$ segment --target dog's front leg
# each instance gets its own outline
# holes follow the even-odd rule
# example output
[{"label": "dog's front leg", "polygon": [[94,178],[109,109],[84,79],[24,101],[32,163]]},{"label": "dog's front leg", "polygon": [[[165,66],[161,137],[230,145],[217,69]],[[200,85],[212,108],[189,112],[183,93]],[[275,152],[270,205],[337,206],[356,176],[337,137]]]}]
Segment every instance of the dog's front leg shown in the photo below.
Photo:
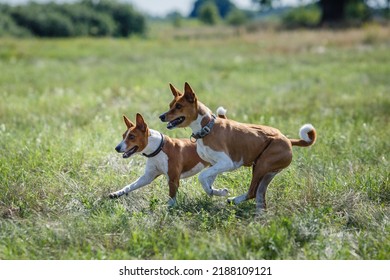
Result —
[{"label": "dog's front leg", "polygon": [[154,172],[148,171],[150,172],[146,172],[134,182],[126,186],[120,190],[109,194],[109,198],[114,199],[114,198],[118,198],[123,195],[133,191],[149,184],[159,175],[161,175],[157,172],[153,171]]},{"label": "dog's front leg", "polygon": [[201,172],[199,176],[199,180],[203,188],[208,195],[223,196],[227,196],[228,194],[228,189],[224,188],[225,189],[214,189],[213,190],[212,185],[215,180],[217,175],[226,171],[229,171],[234,169],[234,164],[228,161],[221,161],[210,167]]},{"label": "dog's front leg", "polygon": [[169,183],[169,194],[170,198],[168,202],[168,206],[171,207],[173,207],[176,203],[176,197],[177,191],[179,187],[179,176],[175,176],[173,177],[169,176],[168,185]]}]

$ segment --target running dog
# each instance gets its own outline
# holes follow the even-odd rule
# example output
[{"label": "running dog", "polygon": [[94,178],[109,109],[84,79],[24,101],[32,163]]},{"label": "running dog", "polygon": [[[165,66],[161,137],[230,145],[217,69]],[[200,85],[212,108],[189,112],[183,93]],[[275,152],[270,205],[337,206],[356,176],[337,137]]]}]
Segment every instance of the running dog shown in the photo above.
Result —
[{"label": "running dog", "polygon": [[[136,125],[125,116],[123,116],[127,129],[123,135],[123,140],[116,146],[115,150],[119,153],[123,153],[123,158],[128,158],[134,154],[140,153],[147,158],[146,166],[144,174],[134,182],[115,192],[109,194],[110,198],[114,199],[151,183],[154,179],[163,174],[167,176],[169,187],[169,197],[168,206],[173,206],[176,202],[176,194],[179,187],[179,179],[193,176],[209,165],[206,161],[202,160],[198,155],[196,151],[196,144],[188,139],[177,139],[168,137],[153,129],[149,129],[141,114],[136,114]],[[226,111],[221,106],[217,112],[221,118],[225,118]]]},{"label": "running dog", "polygon": [[197,143],[196,150],[202,160],[209,162],[211,166],[199,174],[199,181],[208,195],[228,196],[228,189],[215,189],[211,187],[218,174],[236,169],[242,166],[252,166],[252,179],[248,192],[244,194],[228,200],[229,203],[237,204],[256,197],[256,209],[260,212],[266,208],[266,191],[269,184],[276,174],[288,166],[292,160],[292,146],[306,147],[313,145],[316,140],[316,129],[310,124],[306,124],[301,127],[300,132],[301,139],[290,139],[285,136],[276,128],[260,125],[240,123],[232,120],[215,117],[210,109],[200,102],[189,84],[185,82],[184,93],[181,92],[172,85],[170,87],[174,98],[169,106],[169,110],[159,117],[161,121],[168,122],[167,128],[172,129],[179,127],[189,127],[193,130],[191,137]]}]

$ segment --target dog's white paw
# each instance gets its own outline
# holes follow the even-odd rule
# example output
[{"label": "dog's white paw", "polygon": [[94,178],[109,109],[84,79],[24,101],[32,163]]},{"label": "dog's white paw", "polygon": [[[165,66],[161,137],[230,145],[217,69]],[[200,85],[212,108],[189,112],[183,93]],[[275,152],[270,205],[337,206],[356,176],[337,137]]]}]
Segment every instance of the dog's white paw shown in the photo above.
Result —
[{"label": "dog's white paw", "polygon": [[121,190],[120,191],[114,192],[109,194],[109,198],[112,199],[116,199],[124,195],[124,194],[128,195],[128,194]]},{"label": "dog's white paw", "polygon": [[120,195],[118,195],[118,194],[114,192],[115,193],[110,193],[109,196],[110,199],[115,199],[120,197]]},{"label": "dog's white paw", "polygon": [[227,196],[229,193],[228,189],[224,188],[226,189],[219,189],[213,190],[212,194],[216,196]]}]

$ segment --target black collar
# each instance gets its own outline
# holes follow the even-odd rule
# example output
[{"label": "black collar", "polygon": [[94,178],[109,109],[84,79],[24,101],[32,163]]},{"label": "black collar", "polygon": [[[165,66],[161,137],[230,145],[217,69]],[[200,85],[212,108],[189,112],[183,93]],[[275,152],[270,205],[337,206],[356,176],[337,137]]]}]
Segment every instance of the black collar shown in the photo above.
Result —
[{"label": "black collar", "polygon": [[190,138],[190,139],[194,138],[195,140],[195,141],[201,138],[203,138],[209,134],[215,123],[216,116],[213,113],[211,119],[206,125],[207,126],[202,127],[202,129],[198,132],[194,134],[193,132]]},{"label": "black collar", "polygon": [[148,158],[156,156],[162,149],[164,145],[164,138],[163,134],[160,133],[161,137],[161,141],[159,147],[152,153],[148,155],[144,153],[142,153],[142,155]]}]

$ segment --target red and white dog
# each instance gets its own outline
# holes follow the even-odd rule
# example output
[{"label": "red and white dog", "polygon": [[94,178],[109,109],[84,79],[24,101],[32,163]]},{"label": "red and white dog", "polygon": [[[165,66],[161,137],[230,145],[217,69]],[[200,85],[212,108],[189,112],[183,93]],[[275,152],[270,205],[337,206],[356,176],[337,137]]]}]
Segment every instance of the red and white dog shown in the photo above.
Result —
[{"label": "red and white dog", "polygon": [[184,94],[170,84],[170,87],[174,98],[170,105],[169,111],[160,116],[161,121],[168,122],[167,128],[172,129],[178,127],[189,127],[193,130],[191,137],[197,139],[197,152],[204,161],[208,162],[212,165],[200,173],[199,181],[208,195],[228,196],[228,189],[213,189],[212,185],[217,175],[223,172],[234,170],[242,166],[252,166],[252,180],[248,192],[240,196],[227,200],[236,204],[256,197],[256,208],[260,211],[266,208],[266,202],[265,197],[267,188],[273,177],[292,162],[292,146],[308,147],[316,142],[316,131],[312,125],[308,124],[301,127],[300,132],[301,139],[289,139],[278,130],[267,126],[240,123],[232,120],[216,118],[208,107],[198,101],[197,96],[188,83],[185,83]]},{"label": "red and white dog", "polygon": [[[176,202],[176,194],[179,187],[179,179],[193,176],[210,164],[200,158],[196,151],[196,144],[187,139],[177,139],[168,137],[153,129],[149,129],[142,116],[138,113],[136,116],[136,124],[132,123],[126,116],[123,116],[127,129],[123,135],[123,139],[115,148],[117,152],[123,153],[123,158],[128,158],[134,154],[139,153],[148,158],[144,174],[134,182],[117,191],[110,194],[109,198],[116,198],[149,184],[157,177],[163,174],[168,177],[169,191],[170,198],[168,202],[168,206],[173,206]],[[224,118],[224,115],[218,115]]]}]

